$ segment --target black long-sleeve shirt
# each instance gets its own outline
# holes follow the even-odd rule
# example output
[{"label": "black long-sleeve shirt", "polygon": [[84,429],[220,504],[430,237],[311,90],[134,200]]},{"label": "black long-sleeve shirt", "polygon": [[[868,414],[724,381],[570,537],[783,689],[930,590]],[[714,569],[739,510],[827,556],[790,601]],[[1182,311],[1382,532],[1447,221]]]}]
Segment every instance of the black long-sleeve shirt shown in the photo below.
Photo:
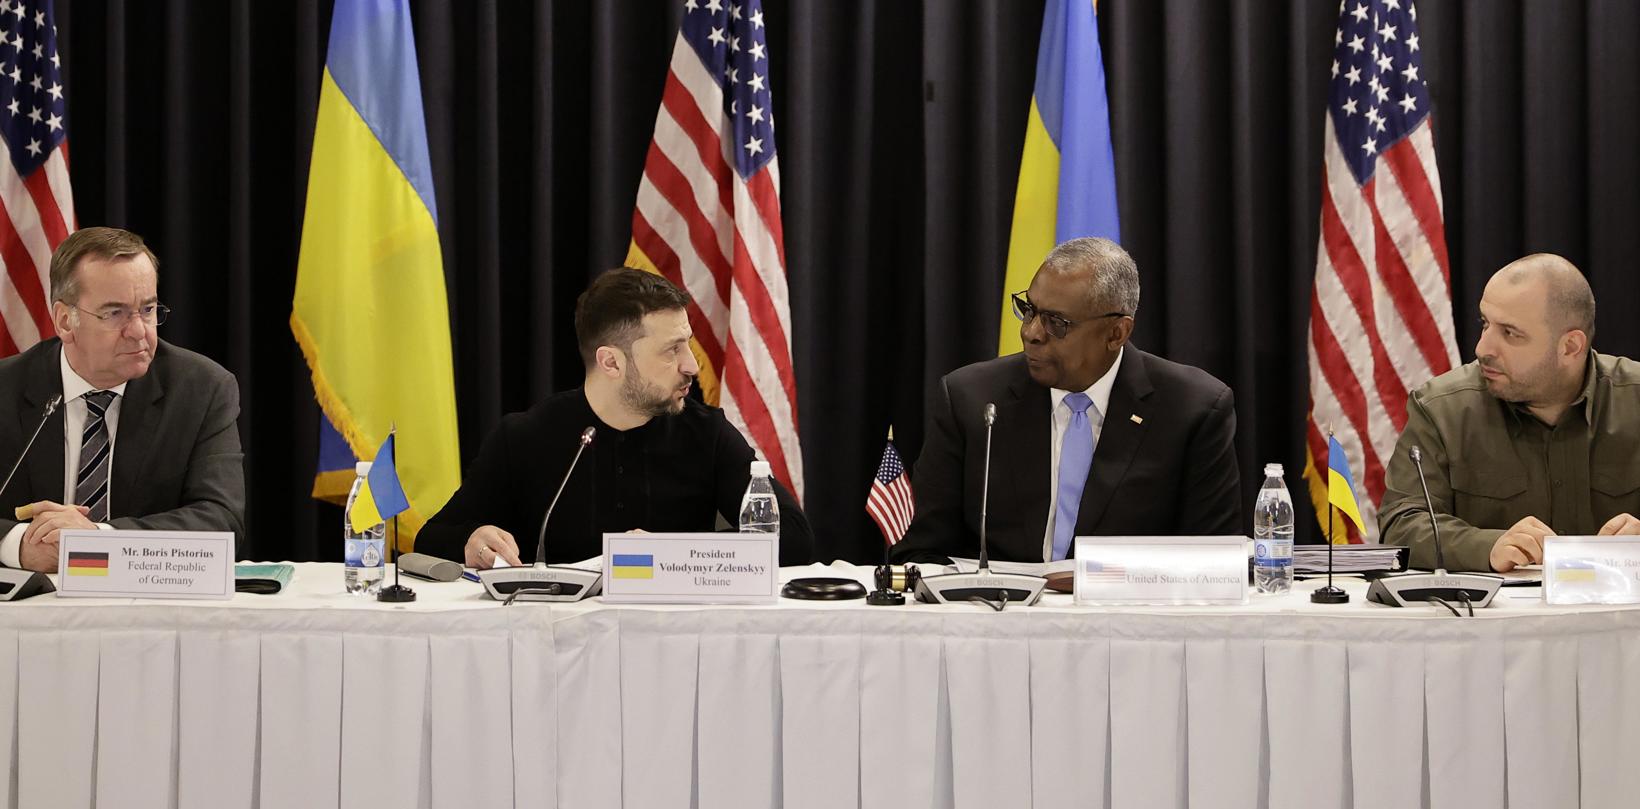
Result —
[{"label": "black long-sleeve shirt", "polygon": [[[653,532],[694,532],[714,530],[717,514],[736,526],[754,452],[720,410],[689,399],[680,414],[655,418],[638,428],[620,432],[606,425],[594,413],[581,388],[551,396],[524,413],[509,414],[487,438],[456,494],[424,527],[416,539],[416,550],[460,562],[469,535],[481,525],[494,525],[514,535],[523,563],[533,563],[541,520],[578,447],[580,434],[590,425],[598,431],[570,479],[546,529],[546,561],[554,563],[578,561],[602,555],[602,533],[641,529]],[[813,559],[813,530],[790,492],[775,482],[781,517],[780,564],[805,565]]]}]

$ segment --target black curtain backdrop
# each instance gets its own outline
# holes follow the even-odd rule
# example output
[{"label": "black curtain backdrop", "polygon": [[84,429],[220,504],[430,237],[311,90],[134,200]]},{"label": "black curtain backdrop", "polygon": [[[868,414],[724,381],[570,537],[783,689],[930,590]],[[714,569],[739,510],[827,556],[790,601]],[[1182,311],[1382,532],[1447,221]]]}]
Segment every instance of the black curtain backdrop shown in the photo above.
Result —
[{"label": "black curtain backdrop", "polygon": [[[942,373],[994,354],[1001,279],[1041,18],[1041,0],[767,0],[808,508],[826,557],[877,560],[882,543],[862,507],[889,425],[908,458],[921,448],[924,395]],[[58,0],[78,221],[128,227],[146,235],[162,259],[160,294],[176,311],[163,336],[212,356],[239,376],[250,493],[249,558],[336,559],[340,510],[309,501],[317,415],[306,370],[287,328],[330,5],[319,0],[130,3]],[[1236,389],[1243,485],[1250,503],[1264,461],[1284,462],[1296,491],[1307,402],[1306,322],[1316,248],[1323,105],[1338,4],[1328,0],[1102,0],[1100,10],[1125,244],[1139,262],[1144,289],[1135,340],[1149,350],[1206,368]],[[571,321],[574,297],[594,274],[623,261],[635,194],[681,12],[678,0],[523,1],[413,0],[414,16],[451,311],[462,455],[469,460],[500,417],[581,380]],[[1640,355],[1640,324],[1625,315],[1640,294],[1632,264],[1640,245],[1640,5],[1627,0],[1422,0],[1419,9],[1444,196],[1460,349],[1472,357],[1475,306],[1489,273],[1526,251],[1560,251],[1589,273],[1601,305],[1599,350]],[[1300,536],[1316,532],[1301,504]]]}]

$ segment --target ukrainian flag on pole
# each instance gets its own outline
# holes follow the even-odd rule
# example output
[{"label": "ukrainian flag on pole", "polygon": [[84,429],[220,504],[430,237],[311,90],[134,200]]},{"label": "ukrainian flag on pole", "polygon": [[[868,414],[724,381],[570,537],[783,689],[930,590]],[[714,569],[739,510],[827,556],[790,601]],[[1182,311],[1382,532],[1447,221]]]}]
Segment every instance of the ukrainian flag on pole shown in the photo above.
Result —
[{"label": "ukrainian flag on pole", "polygon": [[370,458],[378,443],[397,425],[396,466],[411,508],[401,518],[408,538],[444,504],[459,484],[459,459],[448,309],[420,84],[410,14],[405,0],[336,0],[320,97],[291,326],[307,361],[323,415],[355,457]]},{"label": "ukrainian flag on pole", "polygon": [[1017,189],[1005,284],[1002,291],[999,356],[1019,352],[1023,346],[1008,294],[1025,289],[1044,258],[1057,244],[1077,237],[1098,236],[1120,241],[1114,162],[1108,108],[1094,0],[1048,0],[1044,14],[1035,81]]}]

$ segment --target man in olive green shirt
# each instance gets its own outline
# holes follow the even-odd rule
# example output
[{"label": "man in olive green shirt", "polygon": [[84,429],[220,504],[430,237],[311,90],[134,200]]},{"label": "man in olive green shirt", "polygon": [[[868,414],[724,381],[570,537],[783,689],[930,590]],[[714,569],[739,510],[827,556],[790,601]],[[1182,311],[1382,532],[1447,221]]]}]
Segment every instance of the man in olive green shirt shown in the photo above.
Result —
[{"label": "man in olive green shirt", "polygon": [[1408,421],[1388,466],[1379,524],[1384,543],[1411,546],[1412,567],[1436,568],[1432,532],[1418,473],[1408,454],[1410,447],[1420,447],[1448,569],[1506,572],[1520,565],[1541,563],[1545,535],[1640,534],[1640,450],[1640,365],[1626,358],[1598,355],[1590,346],[1594,333],[1595,301],[1585,277],[1561,256],[1536,253],[1509,264],[1490,278],[1479,306],[1482,332],[1475,348],[1476,360],[1431,380],[1413,392],[1408,403]]}]

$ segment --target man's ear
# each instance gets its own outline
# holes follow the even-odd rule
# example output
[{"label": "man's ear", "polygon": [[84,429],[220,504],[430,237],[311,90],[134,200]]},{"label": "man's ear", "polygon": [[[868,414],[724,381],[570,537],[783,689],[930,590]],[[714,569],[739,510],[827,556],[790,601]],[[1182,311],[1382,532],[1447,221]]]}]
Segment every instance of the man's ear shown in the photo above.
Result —
[{"label": "man's ear", "polygon": [[1590,346],[1587,334],[1580,329],[1574,329],[1565,333],[1561,339],[1561,355],[1570,358],[1584,355]]},{"label": "man's ear", "polygon": [[1129,339],[1134,326],[1134,319],[1129,317],[1116,318],[1110,333],[1109,348],[1116,349],[1126,345]]},{"label": "man's ear", "polygon": [[596,349],[594,367],[599,374],[613,378],[619,378],[623,376],[626,359],[623,352],[613,346],[603,345]]},{"label": "man's ear", "polygon": [[52,305],[53,319],[53,325],[63,344],[73,344],[75,340],[74,328],[75,314],[74,307],[61,301],[54,301]]}]

